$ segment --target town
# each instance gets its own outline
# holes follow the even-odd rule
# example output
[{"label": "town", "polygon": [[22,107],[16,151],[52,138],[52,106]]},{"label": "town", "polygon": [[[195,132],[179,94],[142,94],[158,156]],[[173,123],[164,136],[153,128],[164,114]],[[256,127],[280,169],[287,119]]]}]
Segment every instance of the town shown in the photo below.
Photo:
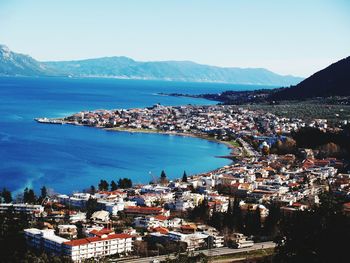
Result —
[{"label": "town", "polygon": [[[273,248],[277,222],[281,217],[308,210],[318,205],[323,194],[329,192],[348,197],[350,193],[350,175],[346,170],[346,164],[342,159],[322,154],[320,150],[296,147],[296,142],[290,137],[292,133],[304,128],[310,128],[325,132],[340,128],[328,127],[327,120],[318,119],[308,122],[298,119],[281,118],[274,115],[227,105],[203,106],[163,106],[158,104],[152,107],[141,109],[84,111],[62,119],[45,119],[45,122],[92,126],[123,131],[150,131],[202,137],[226,143],[232,148],[231,164],[203,174],[187,175],[185,171],[182,177],[174,180],[169,179],[165,170],[148,184],[134,185],[129,178],[116,178],[116,181],[108,182],[102,179],[97,186],[93,186],[81,192],[68,195],[48,192],[44,186],[38,199],[31,189],[26,189],[21,200],[16,203],[5,189],[2,193],[1,213],[24,213],[29,219],[29,226],[23,230],[28,247],[55,255],[66,257],[75,262],[100,258],[137,260],[143,257],[153,257],[170,254],[203,251],[208,255],[211,249],[230,249],[226,253],[260,244],[259,248]],[[342,207],[343,214],[350,215],[350,202],[345,202]]]}]

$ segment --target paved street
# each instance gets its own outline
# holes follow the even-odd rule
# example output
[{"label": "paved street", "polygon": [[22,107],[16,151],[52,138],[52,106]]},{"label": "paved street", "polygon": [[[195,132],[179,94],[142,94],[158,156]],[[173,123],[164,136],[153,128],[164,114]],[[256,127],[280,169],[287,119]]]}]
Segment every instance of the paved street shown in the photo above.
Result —
[{"label": "paved street", "polygon": [[[203,253],[208,256],[219,256],[223,255],[236,253],[245,252],[262,249],[271,248],[275,247],[275,243],[271,242],[261,242],[263,243],[258,243],[253,245],[252,247],[246,248],[236,249],[224,247],[222,248],[216,248],[208,250],[195,251],[194,254],[196,255],[200,253]],[[111,260],[111,262],[117,262],[119,261],[125,263],[148,263],[156,259],[160,261],[164,260],[168,257],[165,255],[161,256],[151,257],[125,260],[121,260],[115,261]]]}]

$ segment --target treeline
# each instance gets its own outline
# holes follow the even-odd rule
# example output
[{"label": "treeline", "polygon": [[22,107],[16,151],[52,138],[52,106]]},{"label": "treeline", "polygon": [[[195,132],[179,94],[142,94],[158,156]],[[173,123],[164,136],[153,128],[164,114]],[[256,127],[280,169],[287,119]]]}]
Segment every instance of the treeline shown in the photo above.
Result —
[{"label": "treeline", "polygon": [[293,138],[296,142],[296,147],[301,148],[307,148],[316,149],[320,151],[320,157],[348,157],[350,154],[350,125],[345,125],[341,131],[337,132],[324,132],[316,128],[308,127],[303,128],[291,134]]},{"label": "treeline", "polygon": [[348,247],[348,242],[350,235],[350,217],[345,215],[342,210],[342,206],[345,201],[339,197],[327,193],[320,196],[320,205],[314,207],[309,211],[300,211],[286,217],[282,217],[278,223],[279,233],[276,239],[278,245],[274,261],[281,263],[294,263],[303,262],[314,263],[319,262],[330,263],[334,262],[341,263],[349,262]]},{"label": "treeline", "polygon": [[263,236],[270,239],[274,237],[277,233],[276,226],[281,217],[279,206],[271,206],[269,214],[266,219],[262,223],[259,206],[254,210],[241,211],[243,210],[239,207],[240,199],[239,198],[235,198],[233,202],[229,201],[229,206],[227,212],[217,212],[215,207],[210,208],[207,200],[205,199],[201,204],[190,211],[189,216],[190,219],[196,222],[200,222],[208,224],[214,227],[219,231],[227,233],[239,232],[249,236],[253,235],[254,236],[259,237]]},{"label": "treeline", "polygon": [[[132,180],[128,178],[120,178],[116,183],[113,179],[109,184],[108,181],[101,179],[97,187],[98,191],[114,191],[118,189],[127,189],[132,187]],[[91,185],[89,190],[87,191],[92,194],[93,194],[97,191],[95,186]]]},{"label": "treeline", "polygon": [[0,214],[0,262],[27,263],[36,262],[47,263],[51,262],[58,263],[67,263],[73,262],[68,258],[51,255],[48,255],[43,252],[36,252],[28,250],[25,241],[23,234],[23,229],[27,228],[32,227],[31,216],[24,213],[16,213],[10,209],[5,212]]},{"label": "treeline", "polygon": [[[23,203],[32,204],[41,204],[43,200],[47,197],[48,192],[46,187],[44,185],[40,190],[40,194],[38,197],[35,193],[34,190],[27,187],[24,190],[22,194],[19,198]],[[6,188],[2,188],[4,189],[0,192],[0,201],[4,203],[10,203],[13,201],[13,197],[11,191]]]}]

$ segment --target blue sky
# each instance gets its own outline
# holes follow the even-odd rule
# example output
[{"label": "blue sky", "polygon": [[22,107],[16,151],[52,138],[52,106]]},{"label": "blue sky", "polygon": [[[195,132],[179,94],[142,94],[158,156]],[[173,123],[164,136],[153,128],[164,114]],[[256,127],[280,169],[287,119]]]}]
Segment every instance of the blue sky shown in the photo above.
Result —
[{"label": "blue sky", "polygon": [[333,62],[350,55],[350,1],[346,0],[192,0],[33,0],[0,0],[0,42],[16,52],[28,54],[39,60],[67,60],[106,56],[128,56],[140,61],[159,60],[190,60],[200,63],[230,67],[263,67],[279,73],[307,76]]}]

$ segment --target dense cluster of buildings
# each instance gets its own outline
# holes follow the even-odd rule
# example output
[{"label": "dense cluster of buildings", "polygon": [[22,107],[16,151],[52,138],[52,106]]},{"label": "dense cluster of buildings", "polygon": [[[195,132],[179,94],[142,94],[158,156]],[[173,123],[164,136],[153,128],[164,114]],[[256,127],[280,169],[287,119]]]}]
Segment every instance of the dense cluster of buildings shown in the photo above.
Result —
[{"label": "dense cluster of buildings", "polygon": [[[158,104],[148,108],[121,110],[106,110],[84,111],[65,118],[65,121],[75,124],[110,128],[115,127],[131,129],[142,129],[166,132],[189,133],[199,135],[211,135],[215,136],[219,139],[229,139],[231,135],[243,134],[246,135],[252,135],[257,134],[259,130],[263,129],[265,134],[288,133],[306,125],[301,119],[295,119],[281,118],[269,113],[249,110],[230,105],[196,106],[163,106]],[[322,127],[328,125],[322,120],[318,120],[308,124],[313,126]]]},{"label": "dense cluster of buildings", "polygon": [[[14,208],[17,212],[24,212],[58,224],[54,225],[47,224],[42,229],[34,228],[26,229],[25,234],[28,245],[55,254],[68,256],[75,261],[112,255],[128,255],[133,252],[135,244],[145,239],[160,243],[173,242],[185,244],[186,250],[191,251],[203,248],[214,247],[218,248],[226,245],[227,236],[213,227],[200,223],[191,222],[185,213],[199,206],[206,200],[211,214],[215,212],[226,213],[235,198],[239,197],[239,208],[244,213],[258,210],[262,221],[269,215],[269,206],[277,203],[283,213],[292,213],[299,210],[304,210],[319,202],[319,194],[331,187],[334,193],[350,196],[350,175],[337,173],[345,165],[335,158],[319,159],[313,158],[311,149],[303,149],[304,159],[291,154],[261,154],[261,150],[254,148],[239,135],[250,135],[262,145],[268,147],[275,142],[277,134],[287,134],[306,125],[326,129],[328,124],[323,120],[316,120],[307,124],[298,119],[279,118],[274,115],[246,110],[232,106],[190,106],[168,107],[156,105],[154,107],[141,109],[81,112],[66,118],[65,122],[102,127],[115,127],[131,129],[146,129],[166,132],[185,133],[200,135],[212,135],[221,140],[232,139],[233,134],[240,151],[248,153],[232,164],[207,173],[192,175],[187,178],[144,185],[136,185],[129,189],[108,190],[51,196],[43,205],[11,204],[0,204],[0,213]],[[237,247],[251,246],[253,242],[237,232],[234,236]],[[95,203],[94,213],[87,218],[86,208],[93,199]],[[123,221],[130,224],[117,233],[113,230]],[[344,213],[350,213],[350,204],[344,204]]]},{"label": "dense cluster of buildings", "polygon": [[[129,255],[133,250],[133,244],[145,238],[154,242],[180,242],[186,245],[188,251],[211,247],[221,247],[225,245],[225,236],[213,227],[206,225],[192,222],[187,218],[182,216],[183,212],[189,211],[206,200],[212,212],[226,212],[233,196],[239,196],[241,200],[239,204],[241,211],[246,212],[258,209],[263,221],[269,214],[269,205],[275,203],[279,205],[283,213],[292,213],[299,210],[304,210],[319,202],[318,195],[331,185],[334,191],[350,194],[350,174],[338,174],[337,169],[342,166],[341,161],[331,158],[321,160],[313,159],[306,159],[299,163],[293,155],[272,155],[244,159],[235,163],[207,173],[190,176],[186,181],[180,180],[171,181],[165,184],[141,185],[134,186],[130,189],[119,189],[115,191],[99,191],[95,193],[75,193],[71,195],[58,195],[50,197],[50,209],[42,207],[30,210],[34,214],[40,213],[42,217],[59,222],[66,217],[70,224],[41,230],[37,229],[26,229],[25,233],[28,244],[33,247],[40,248],[52,253],[69,256],[73,261],[80,261],[87,258],[94,258],[117,254],[122,255]],[[120,219],[121,214],[130,220],[131,226],[120,233],[116,234],[113,230],[114,223]],[[86,214],[78,211],[83,210],[91,199],[96,200],[97,210],[90,218],[86,218]],[[77,238],[76,215],[79,214],[79,222],[83,222],[82,233],[84,237]],[[242,236],[236,246],[241,247],[253,243]],[[63,215],[56,212],[61,211],[60,207],[70,208],[67,218],[67,210]],[[344,205],[344,212],[349,213],[349,206]]]}]

